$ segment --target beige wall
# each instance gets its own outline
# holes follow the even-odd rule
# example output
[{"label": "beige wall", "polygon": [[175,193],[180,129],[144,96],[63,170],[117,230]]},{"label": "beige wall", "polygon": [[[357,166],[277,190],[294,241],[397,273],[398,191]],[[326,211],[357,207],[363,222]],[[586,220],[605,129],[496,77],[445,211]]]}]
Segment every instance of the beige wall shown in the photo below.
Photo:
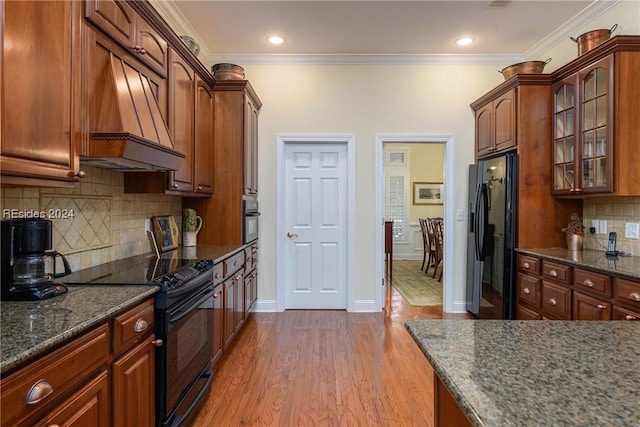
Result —
[{"label": "beige wall", "polygon": [[444,205],[417,205],[413,204],[413,182],[444,183],[444,144],[438,143],[421,143],[419,144],[409,144],[410,153],[409,157],[410,161],[410,181],[411,201],[409,219],[410,223],[417,223],[419,218],[444,217]]},{"label": "beige wall", "polygon": [[[154,215],[175,215],[178,220],[181,215],[181,198],[176,196],[129,194],[124,194],[123,173],[99,168],[83,166],[86,176],[77,189],[31,188],[3,188],[0,193],[0,210],[3,214],[3,219],[7,219],[12,209],[14,213],[35,212],[43,212],[53,222],[53,248],[66,256],[73,271],[118,259],[149,252],[152,250],[145,232],[145,220]],[[57,209],[68,214],[73,212],[73,216],[60,217]]]}]

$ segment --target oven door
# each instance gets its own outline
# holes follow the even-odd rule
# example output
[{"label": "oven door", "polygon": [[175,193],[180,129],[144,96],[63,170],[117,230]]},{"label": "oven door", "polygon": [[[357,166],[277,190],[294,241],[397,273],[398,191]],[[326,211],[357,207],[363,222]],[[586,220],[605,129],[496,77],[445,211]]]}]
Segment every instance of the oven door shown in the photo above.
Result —
[{"label": "oven door", "polygon": [[259,213],[245,213],[243,230],[244,242],[242,243],[246,244],[255,240],[258,239],[258,225]]},{"label": "oven door", "polygon": [[210,387],[212,376],[211,366],[213,343],[213,285],[211,281],[197,292],[185,297],[167,309],[166,318],[167,331],[164,349],[164,366],[156,367],[163,370],[165,395],[162,401],[164,409],[162,425],[176,426],[181,424],[191,413]]}]

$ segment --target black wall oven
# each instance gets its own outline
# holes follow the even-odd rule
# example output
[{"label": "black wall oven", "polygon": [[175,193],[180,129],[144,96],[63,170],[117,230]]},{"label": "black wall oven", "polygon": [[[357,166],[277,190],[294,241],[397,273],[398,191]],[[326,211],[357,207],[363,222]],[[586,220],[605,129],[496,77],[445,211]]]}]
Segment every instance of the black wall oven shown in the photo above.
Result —
[{"label": "black wall oven", "polygon": [[178,426],[191,419],[199,405],[207,396],[213,376],[211,365],[213,345],[213,262],[201,260],[155,280],[167,286],[167,292],[162,292],[156,295],[156,337],[164,340],[164,345],[156,349],[156,410],[157,426]]},{"label": "black wall oven", "polygon": [[258,239],[258,222],[260,214],[258,207],[258,202],[255,196],[245,196],[243,198],[243,243],[246,244],[255,240]]}]

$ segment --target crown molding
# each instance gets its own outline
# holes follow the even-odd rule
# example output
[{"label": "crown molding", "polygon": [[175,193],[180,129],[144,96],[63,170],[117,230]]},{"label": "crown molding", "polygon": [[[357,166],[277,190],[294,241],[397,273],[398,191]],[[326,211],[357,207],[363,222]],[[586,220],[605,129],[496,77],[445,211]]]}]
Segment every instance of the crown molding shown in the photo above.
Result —
[{"label": "crown molding", "polygon": [[194,38],[200,46],[200,51],[198,58],[210,69],[213,64],[208,62],[207,59],[211,56],[211,52],[203,40],[189,22],[177,6],[175,1],[171,0],[148,0],[149,4],[156,10],[173,30],[177,35],[188,35]]},{"label": "crown molding", "polygon": [[455,65],[465,64],[472,65],[492,65],[504,63],[509,64],[523,61],[523,55],[516,54],[471,55],[445,54],[213,54],[208,57],[209,62],[216,63],[225,62],[256,65],[279,64],[308,65],[392,65],[424,64]]},{"label": "crown molding", "polygon": [[587,24],[623,0],[598,0],[591,4],[584,10],[569,20],[564,24],[549,34],[525,52],[523,56],[526,58],[536,58],[563,42],[567,40]]}]

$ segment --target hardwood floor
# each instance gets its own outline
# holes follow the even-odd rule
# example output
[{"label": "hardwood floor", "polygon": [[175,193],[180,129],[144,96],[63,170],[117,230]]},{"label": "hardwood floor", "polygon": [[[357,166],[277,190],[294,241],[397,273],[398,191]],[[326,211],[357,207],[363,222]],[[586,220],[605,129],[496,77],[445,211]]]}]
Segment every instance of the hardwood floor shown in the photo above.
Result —
[{"label": "hardwood floor", "polygon": [[[201,409],[193,425],[202,426],[433,426],[432,390],[430,386],[433,372],[425,358],[404,327],[404,320],[411,318],[443,318],[442,306],[411,307],[398,292],[392,290],[390,296],[392,302],[389,313],[348,313],[344,311],[326,311],[288,310],[282,313],[253,313],[229,351],[216,367],[210,396]],[[467,318],[467,315],[446,315],[446,317]]]}]

